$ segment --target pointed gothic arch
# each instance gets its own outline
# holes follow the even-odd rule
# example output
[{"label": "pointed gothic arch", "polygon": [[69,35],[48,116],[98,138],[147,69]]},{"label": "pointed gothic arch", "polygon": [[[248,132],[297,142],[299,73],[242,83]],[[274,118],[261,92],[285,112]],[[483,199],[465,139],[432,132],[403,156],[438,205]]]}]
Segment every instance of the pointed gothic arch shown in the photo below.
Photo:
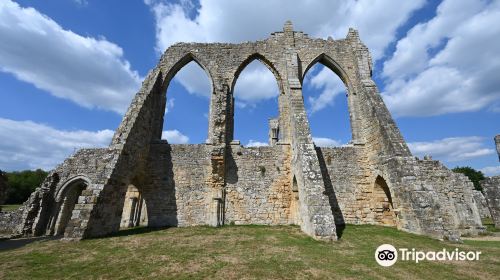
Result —
[{"label": "pointed gothic arch", "polygon": [[392,196],[389,187],[387,183],[383,177],[379,175],[376,178],[373,187],[371,202],[372,208],[374,215],[374,223],[377,224],[387,226],[397,226],[397,216],[394,210],[394,206]]},{"label": "pointed gothic arch", "polygon": [[164,73],[166,73],[163,81],[162,88],[165,92],[166,91],[171,81],[180,70],[189,63],[194,61],[197,64],[203,69],[208,77],[210,82],[210,87],[213,94],[214,90],[214,83],[213,76],[209,68],[205,66],[197,56],[191,52],[188,52],[174,63],[169,69],[163,69]]},{"label": "pointed gothic arch", "polygon": [[349,117],[349,121],[351,133],[351,142],[356,143],[365,142],[361,140],[362,136],[361,129],[362,126],[360,117],[361,115],[359,106],[360,106],[357,94],[349,76],[345,69],[329,55],[325,53],[321,53],[310,61],[305,68],[301,77],[301,83],[304,84],[304,79],[310,69],[315,65],[319,63],[329,69],[338,76],[343,83],[345,87],[347,96],[347,108]]},{"label": "pointed gothic arch", "polygon": [[301,77],[301,81],[302,83],[308,71],[317,63],[321,63],[335,73],[343,82],[346,87],[348,94],[356,94],[353,87],[348,75],[344,69],[330,56],[325,53],[321,53],[314,58],[311,62],[309,62],[305,68]]},{"label": "pointed gothic arch", "polygon": [[230,89],[231,95],[234,91],[234,89],[239,76],[244,69],[252,62],[256,60],[260,61],[263,65],[267,67],[273,74],[277,82],[279,91],[279,95],[284,94],[281,76],[276,68],[271,61],[266,58],[266,57],[259,53],[253,53],[240,63],[234,74],[232,78],[231,87]]},{"label": "pointed gothic arch", "polygon": [[[197,65],[207,77],[209,84],[208,101],[205,105],[205,100],[200,103],[197,95],[189,94],[181,99],[185,109],[186,103],[192,102],[192,104],[198,105],[198,110],[205,110],[204,107],[206,105],[206,111],[203,111],[198,114],[193,114],[194,118],[190,118],[186,120],[191,120],[198,124],[203,123],[203,128],[206,132],[206,134],[202,140],[196,142],[201,143],[205,143],[208,137],[209,131],[209,127],[208,120],[205,120],[204,113],[209,113],[210,111],[212,100],[210,97],[214,94],[214,81],[210,70],[201,59],[191,52],[188,52],[178,60],[166,71],[166,75],[162,82],[161,97],[161,107],[159,111],[161,115],[156,118],[161,118],[161,132],[167,130],[165,125],[170,123],[166,114],[169,104],[173,104],[174,99],[171,93],[178,94],[171,91],[171,81],[180,72],[191,64]],[[185,137],[181,134],[186,132],[179,127],[169,129],[180,130],[181,135],[177,137]],[[194,127],[183,122],[182,128],[185,129]],[[175,112],[180,112],[178,105]],[[175,103],[179,104],[179,99],[176,98],[177,102]],[[186,101],[186,98],[190,98],[190,101]],[[177,116],[177,119],[182,118],[181,116]],[[159,137],[162,138],[163,135]]]},{"label": "pointed gothic arch", "polygon": [[[279,140],[280,136],[279,120],[281,111],[280,105],[281,105],[280,99],[282,92],[280,76],[272,64],[260,54],[256,53],[248,57],[244,62],[240,64],[235,74],[230,95],[232,99],[231,110],[232,124],[232,139],[237,131],[242,132],[244,127],[247,136],[237,140],[249,141],[249,145],[263,145],[263,142],[272,145],[276,144]],[[252,93],[257,93],[262,92],[273,93],[272,97],[266,94],[261,96],[262,99],[256,99],[259,106],[252,106],[252,99],[246,99],[244,95],[239,96],[239,93],[247,93],[248,87],[252,88]],[[262,79],[267,82],[261,84],[269,85],[273,78],[276,83],[276,88],[272,85],[264,87],[259,87],[258,83]],[[258,78],[254,87],[254,83],[248,85],[248,80],[240,79],[242,75],[246,78],[253,77],[253,79]],[[248,131],[252,132],[253,138],[248,137]],[[246,106],[248,101],[250,104],[250,109]],[[246,87],[240,87],[243,83]],[[237,136],[242,136],[242,133]],[[238,82],[242,80],[242,83]]]}]

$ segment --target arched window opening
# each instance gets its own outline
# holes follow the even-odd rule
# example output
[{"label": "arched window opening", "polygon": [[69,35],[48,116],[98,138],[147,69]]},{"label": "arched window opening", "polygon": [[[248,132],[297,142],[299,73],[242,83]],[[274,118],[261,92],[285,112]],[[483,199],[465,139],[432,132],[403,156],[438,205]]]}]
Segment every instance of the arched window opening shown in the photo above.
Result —
[{"label": "arched window opening", "polygon": [[376,179],[373,190],[372,199],[372,206],[374,213],[374,221],[376,224],[388,226],[396,226],[396,215],[394,211],[393,203],[391,194],[388,186],[385,180],[379,175]]},{"label": "arched window opening", "polygon": [[138,188],[131,184],[128,186],[125,198],[120,226],[120,228],[127,228],[141,226],[148,226],[148,220],[146,202]]},{"label": "arched window opening", "polygon": [[79,179],[72,182],[67,185],[62,187],[61,192],[56,199],[57,207],[58,210],[54,229],[54,235],[63,235],[70,220],[71,220],[72,214],[76,204],[78,203],[78,199],[82,193],[82,191],[86,188],[88,183],[84,179]]},{"label": "arched window opening", "polygon": [[294,192],[298,192],[298,186],[297,181],[295,175],[293,178],[292,187],[292,191]]},{"label": "arched window opening", "polygon": [[274,145],[279,141],[280,137],[278,100],[279,92],[277,80],[272,72],[260,61],[255,59],[245,67],[238,77],[234,87],[233,94],[235,99],[234,120],[234,139],[240,141],[242,145],[250,147]]},{"label": "arched window opening", "polygon": [[312,137],[316,146],[327,147],[343,146],[351,142],[352,137],[346,87],[338,75],[329,68],[323,65],[320,61],[312,66],[307,72],[303,80],[303,91],[304,101],[309,120]]},{"label": "arched window opening", "polygon": [[167,91],[167,96],[163,126],[163,130],[161,139],[167,140],[170,144],[185,144],[190,143],[197,144],[206,142],[208,134],[209,110],[212,88],[209,76],[195,61],[191,61],[178,71],[169,84]]}]

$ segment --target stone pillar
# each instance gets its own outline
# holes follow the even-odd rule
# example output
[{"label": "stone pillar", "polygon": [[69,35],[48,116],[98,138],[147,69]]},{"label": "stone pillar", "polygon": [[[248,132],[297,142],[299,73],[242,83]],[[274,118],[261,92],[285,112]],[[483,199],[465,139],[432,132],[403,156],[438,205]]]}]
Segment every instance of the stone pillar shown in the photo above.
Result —
[{"label": "stone pillar", "polygon": [[230,93],[228,85],[222,81],[218,80],[214,80],[214,95],[212,93],[209,114],[209,124],[208,141],[210,144],[217,145],[229,143],[233,137],[233,105],[234,101],[232,96]]},{"label": "stone pillar", "polygon": [[225,168],[226,146],[218,146],[212,148],[211,157],[211,173],[208,179],[207,185],[210,186],[211,194],[208,211],[209,215],[208,224],[211,226],[218,226],[223,225],[224,217],[225,188]]},{"label": "stone pillar", "polygon": [[276,144],[279,140],[279,119],[277,118],[271,118],[273,119],[269,119],[269,145],[272,146],[276,145]]},{"label": "stone pillar", "polygon": [[299,199],[299,213],[301,222],[300,226],[303,231],[315,239],[328,241],[337,239],[336,228],[332,211],[326,194],[318,157],[315,148],[310,132],[310,128],[305,109],[299,77],[298,55],[294,48],[294,33],[290,22],[286,22],[284,29],[286,48],[288,51],[284,53],[284,57],[286,68],[286,80],[284,80],[285,95],[288,96],[288,100],[290,113],[289,118],[291,134],[292,156],[292,171],[295,176],[298,189]]}]

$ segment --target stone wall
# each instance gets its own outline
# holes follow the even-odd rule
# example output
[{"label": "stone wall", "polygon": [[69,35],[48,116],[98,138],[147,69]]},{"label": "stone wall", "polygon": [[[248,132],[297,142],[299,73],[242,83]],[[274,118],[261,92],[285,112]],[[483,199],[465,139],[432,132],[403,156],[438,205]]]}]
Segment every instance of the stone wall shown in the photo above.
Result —
[{"label": "stone wall", "polygon": [[269,225],[290,224],[295,223],[296,199],[292,187],[292,174],[290,168],[291,153],[289,145],[281,145],[261,147],[242,147],[238,145],[231,145],[230,158],[227,164],[225,204],[225,224],[265,224]]},{"label": "stone wall", "polygon": [[[294,222],[291,210],[295,206],[292,200],[293,194],[291,187],[292,180],[289,166],[290,156],[290,150],[289,145],[279,145],[268,147],[245,148],[238,145],[232,145],[228,157],[232,159],[226,164],[226,183],[225,192],[222,197],[224,201],[224,209],[223,224],[290,224]],[[205,225],[209,223],[213,204],[212,189],[209,183],[211,171],[210,158],[211,145],[171,145],[164,143],[154,144],[151,153],[154,157],[151,161],[150,167],[151,173],[151,182],[139,188],[147,206],[150,226],[182,226]],[[149,195],[149,189],[155,190]]]},{"label": "stone wall", "polygon": [[[337,224],[347,223],[360,224],[373,224],[390,225],[394,223],[398,228],[412,232],[453,239],[457,239],[462,234],[476,234],[483,230],[479,216],[479,212],[472,194],[473,185],[465,176],[452,172],[437,161],[429,160],[417,160],[413,158],[396,158],[387,162],[389,166],[370,163],[367,159],[364,145],[329,148],[316,148],[320,162],[326,189],[329,194],[331,207]],[[382,201],[384,193],[377,190],[377,179],[382,179],[387,185],[386,199]],[[395,220],[380,219],[381,216]]]},{"label": "stone wall", "polygon": [[473,190],[473,197],[479,212],[480,217],[483,218],[491,218],[491,214],[489,210],[488,205],[484,196],[481,191]]},{"label": "stone wall", "polygon": [[337,147],[333,148],[317,147],[316,149],[320,163],[322,174],[325,184],[325,188],[328,193],[331,207],[334,214],[336,224],[341,225],[346,223],[355,224],[360,224],[366,222],[372,222],[372,218],[368,197],[366,194],[369,188],[365,170],[363,170],[359,155],[360,149],[353,146],[348,147]]},{"label": "stone wall", "polygon": [[147,206],[149,226],[183,226],[204,225],[208,224],[209,214],[209,207],[211,202],[210,189],[208,182],[208,178],[211,170],[210,159],[211,146],[207,145],[170,145],[165,142],[152,145],[149,164],[150,178],[151,178],[145,186],[137,186],[139,190],[143,192],[143,196]]},{"label": "stone wall", "polygon": [[17,227],[21,222],[23,208],[22,208],[15,211],[4,212],[0,212],[0,238],[5,237],[9,237],[18,235],[17,231]]},{"label": "stone wall", "polygon": [[438,192],[439,199],[443,213],[436,212],[436,215],[443,219],[443,227],[450,230],[457,229],[462,234],[469,234],[474,235],[483,229],[478,209],[473,197],[473,192],[474,188],[472,183],[465,175],[451,171],[438,161],[430,160],[418,160],[418,165],[420,169],[420,183],[426,188],[431,187]]},{"label": "stone wall", "polygon": [[500,176],[494,176],[496,177],[491,177],[481,181],[481,185],[483,188],[484,196],[486,200],[494,223],[496,228],[500,228]]}]

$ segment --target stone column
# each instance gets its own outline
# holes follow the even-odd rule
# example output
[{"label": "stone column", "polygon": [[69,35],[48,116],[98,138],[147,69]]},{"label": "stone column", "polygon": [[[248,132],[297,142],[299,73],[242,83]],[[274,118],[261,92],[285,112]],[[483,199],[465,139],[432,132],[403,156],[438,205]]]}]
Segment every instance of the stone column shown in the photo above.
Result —
[{"label": "stone column", "polygon": [[312,138],[310,133],[310,129],[304,105],[299,76],[298,58],[297,53],[294,49],[294,33],[290,22],[286,22],[284,29],[286,47],[287,51],[284,55],[287,76],[283,83],[284,85],[285,94],[288,98],[290,116],[288,121],[290,122],[292,153],[292,171],[295,176],[297,184],[299,197],[299,212],[301,223],[301,228],[305,233],[318,240],[337,240],[336,228],[332,211],[326,194],[318,158]]},{"label": "stone column", "polygon": [[211,152],[211,171],[207,179],[207,183],[211,190],[211,194],[208,212],[209,217],[207,223],[212,226],[219,226],[223,224],[224,217],[225,201],[224,195],[225,193],[225,169],[226,155],[229,144],[233,137],[233,114],[234,100],[230,93],[229,86],[223,80],[215,79],[214,84],[215,93],[212,96],[211,101],[209,122],[209,141]]}]

